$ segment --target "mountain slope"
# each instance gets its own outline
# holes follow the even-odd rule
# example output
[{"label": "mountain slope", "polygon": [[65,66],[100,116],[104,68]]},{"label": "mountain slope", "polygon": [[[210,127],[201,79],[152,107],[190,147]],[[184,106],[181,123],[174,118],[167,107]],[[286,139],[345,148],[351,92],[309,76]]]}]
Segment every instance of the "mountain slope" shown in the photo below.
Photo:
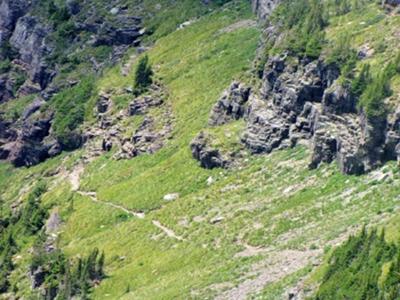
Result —
[{"label": "mountain slope", "polygon": [[[156,2],[147,1],[149,15],[155,13],[154,23],[160,22],[159,32],[146,38],[155,42],[143,54],[131,46],[120,63],[108,67],[92,78],[93,89],[90,98],[85,97],[84,122],[80,128],[86,141],[78,150],[63,153],[29,168],[17,168],[6,162],[0,162],[1,227],[2,241],[12,233],[18,247],[12,254],[12,269],[8,275],[10,288],[1,297],[43,297],[53,282],[60,291],[67,280],[61,276],[50,277],[32,266],[41,237],[40,228],[33,235],[25,232],[24,214],[32,195],[36,195],[38,206],[48,213],[41,221],[47,221],[44,248],[56,248],[69,258],[72,271],[79,257],[85,260],[97,248],[105,253],[104,275],[92,280],[86,297],[97,299],[285,299],[295,297],[313,296],[324,276],[331,248],[341,244],[364,225],[388,227],[390,236],[397,226],[400,180],[400,172],[394,159],[375,165],[371,172],[357,176],[343,174],[339,164],[323,162],[318,168],[309,168],[310,161],[315,154],[311,138],[304,138],[294,147],[282,147],[269,154],[254,155],[243,142],[251,118],[232,117],[227,111],[228,122],[218,127],[209,123],[210,111],[215,112],[215,103],[231,92],[231,81],[240,81],[243,86],[251,86],[252,92],[249,102],[262,100],[259,90],[268,81],[259,77],[257,65],[261,64],[264,75],[269,71],[268,58],[277,63],[274,51],[281,51],[280,44],[262,49],[264,25],[258,25],[247,1],[233,1],[207,12],[198,2],[186,1],[183,7],[200,7],[199,11],[188,9],[187,22],[175,31],[177,3],[164,2],[171,10],[160,14],[152,11]],[[368,44],[367,59],[357,60],[356,71],[367,61],[374,72],[390,61],[398,44],[397,25],[400,19],[395,13],[387,13],[373,2],[359,10],[332,17],[325,28],[327,43],[338,38],[340,32],[349,31],[352,36],[351,47],[358,50]],[[229,168],[204,169],[192,156],[190,145],[201,131],[208,137],[210,144],[205,147],[213,162],[220,158],[229,160]],[[153,84],[143,95],[135,96],[133,88],[137,64],[147,55],[154,73]],[[391,77],[391,103],[398,104],[400,75]],[[285,70],[289,79],[303,79],[302,74]],[[3,109],[7,112],[17,109],[10,101]],[[56,98],[67,99],[72,90],[68,90]],[[294,56],[285,61],[301,67]],[[15,105],[26,106],[25,100],[16,100]],[[40,274],[46,277],[46,282],[40,282]],[[358,112],[351,115],[358,119]]]}]

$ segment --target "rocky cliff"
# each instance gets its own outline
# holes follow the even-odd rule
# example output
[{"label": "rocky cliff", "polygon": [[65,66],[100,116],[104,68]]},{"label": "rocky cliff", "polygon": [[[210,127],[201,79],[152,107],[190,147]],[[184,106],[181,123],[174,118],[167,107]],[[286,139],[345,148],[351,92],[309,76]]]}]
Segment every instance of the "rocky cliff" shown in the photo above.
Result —
[{"label": "rocky cliff", "polygon": [[[210,118],[210,126],[217,126],[242,117],[246,119],[246,128],[242,137],[243,144],[254,154],[269,153],[276,149],[282,149],[295,146],[300,143],[309,145],[312,151],[310,168],[316,168],[322,163],[329,163],[336,160],[342,173],[359,175],[368,172],[390,160],[400,160],[400,106],[395,105],[386,116],[369,116],[358,103],[360,99],[351,90],[349,84],[344,84],[340,78],[341,73],[340,66],[324,62],[324,58],[316,59],[292,57],[287,51],[269,58],[262,71],[261,88],[246,89],[239,83],[233,83],[213,108]],[[253,7],[263,19],[270,14],[278,1],[253,1]],[[200,160],[202,165],[207,165],[201,157],[207,158],[207,155],[200,156],[193,151],[194,157]],[[275,28],[271,27],[266,34],[277,35]],[[208,156],[217,153],[217,149],[208,149]],[[387,4],[398,5],[388,0]],[[204,140],[202,149],[207,149]],[[359,57],[364,58],[360,50]],[[193,141],[198,144],[201,139]],[[281,39],[278,34],[277,40]]]},{"label": "rocky cliff", "polygon": [[[128,47],[139,45],[139,41],[144,32],[141,26],[141,18],[128,12],[126,7],[120,7],[111,3],[112,8],[106,13],[101,13],[89,3],[81,3],[71,0],[67,1],[59,6],[44,5],[38,1],[0,0],[0,56],[6,65],[0,72],[0,104],[22,97],[31,95],[36,99],[25,108],[21,116],[16,119],[11,120],[0,115],[0,124],[4,130],[0,139],[0,159],[7,159],[17,166],[28,166],[36,164],[48,158],[58,154],[63,150],[63,144],[54,136],[52,128],[54,113],[48,104],[51,100],[53,95],[61,90],[79,82],[75,80],[65,80],[65,68],[78,69],[80,64],[84,65],[86,75],[92,74],[99,71],[106,62],[98,60],[94,55],[82,63],[69,59],[70,54],[77,56],[88,51],[95,53],[105,47],[111,48],[112,60],[120,58]],[[39,110],[45,105],[44,114]],[[55,80],[60,76],[64,76],[63,80]]]}]

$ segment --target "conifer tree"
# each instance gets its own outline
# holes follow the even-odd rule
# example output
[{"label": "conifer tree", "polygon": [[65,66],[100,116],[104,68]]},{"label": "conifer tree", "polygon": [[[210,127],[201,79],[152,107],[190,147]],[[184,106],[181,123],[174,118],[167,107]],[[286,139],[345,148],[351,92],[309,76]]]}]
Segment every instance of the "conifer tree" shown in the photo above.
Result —
[{"label": "conifer tree", "polygon": [[136,94],[140,94],[146,91],[153,81],[152,79],[153,73],[151,66],[149,62],[149,59],[147,55],[144,55],[139,61],[135,74],[135,79],[134,86],[135,92]]}]

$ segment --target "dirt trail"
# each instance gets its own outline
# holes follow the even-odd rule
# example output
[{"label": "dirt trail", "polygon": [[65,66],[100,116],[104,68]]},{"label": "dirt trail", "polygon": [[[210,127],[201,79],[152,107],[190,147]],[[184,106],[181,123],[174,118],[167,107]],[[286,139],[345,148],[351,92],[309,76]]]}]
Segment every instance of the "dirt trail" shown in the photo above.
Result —
[{"label": "dirt trail", "polygon": [[[126,208],[122,206],[111,202],[103,201],[99,200],[96,192],[91,192],[79,190],[80,184],[80,179],[81,175],[84,171],[84,164],[78,164],[69,175],[68,178],[71,184],[72,190],[83,196],[90,198],[93,202],[114,208],[122,211],[130,215],[139,219],[143,219],[146,217],[145,213],[141,212],[134,211]],[[163,231],[168,237],[176,239],[181,241],[185,240],[180,236],[179,236],[172,230],[164,226],[157,220],[153,220],[152,223],[153,225]]]},{"label": "dirt trail", "polygon": [[80,186],[80,177],[84,171],[84,165],[82,164],[77,164],[79,165],[75,166],[71,173],[69,174],[68,178],[70,182],[72,191],[78,191]]},{"label": "dirt trail", "polygon": [[110,202],[102,201],[97,198],[97,194],[95,192],[91,192],[77,191],[78,193],[79,194],[83,196],[89,197],[93,202],[102,204],[116,209],[121,210],[126,213],[140,219],[144,219],[145,218],[145,214],[141,212],[136,212],[132,210],[130,210],[120,205],[115,204]]},{"label": "dirt trail", "polygon": [[185,240],[180,236],[176,235],[172,230],[162,225],[159,221],[155,220],[152,221],[152,222],[154,226],[155,226],[161,230],[168,236],[172,238],[174,238],[178,240]]},{"label": "dirt trail", "polygon": [[[91,192],[79,191],[78,189],[77,193],[83,196],[89,197],[93,202],[97,203],[117,209],[122,211],[130,215],[140,219],[144,219],[146,217],[145,213],[141,212],[134,211],[126,208],[120,205],[105,201],[102,201],[97,198],[97,196],[96,192]],[[179,236],[172,230],[162,225],[159,221],[153,219],[152,223],[153,225],[163,231],[168,237],[176,239],[180,241],[181,241],[185,240],[180,236]]]},{"label": "dirt trail", "polygon": [[285,250],[271,253],[265,260],[260,263],[255,264],[250,272],[246,275],[246,279],[237,286],[222,293],[214,299],[219,300],[224,300],[228,299],[237,300],[245,300],[252,294],[261,292],[266,285],[280,280],[293,273],[305,267],[320,254],[319,250],[300,251],[292,250]]}]

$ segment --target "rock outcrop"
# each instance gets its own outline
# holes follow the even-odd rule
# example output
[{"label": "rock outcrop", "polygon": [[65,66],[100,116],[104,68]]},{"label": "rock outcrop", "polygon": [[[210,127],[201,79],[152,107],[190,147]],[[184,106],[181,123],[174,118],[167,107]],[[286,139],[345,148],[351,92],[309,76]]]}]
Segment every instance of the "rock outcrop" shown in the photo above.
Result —
[{"label": "rock outcrop", "polygon": [[14,31],[10,39],[10,43],[19,53],[19,63],[26,68],[30,79],[34,83],[38,83],[43,90],[46,87],[54,75],[53,71],[49,70],[45,59],[51,52],[51,47],[46,43],[46,38],[50,32],[50,29],[46,27],[37,20],[37,18],[29,16],[24,16],[18,20]]},{"label": "rock outcrop", "polygon": [[252,5],[253,11],[257,14],[260,19],[265,20],[273,11],[276,7],[281,1],[282,0],[252,0]]},{"label": "rock outcrop", "polygon": [[[68,87],[62,82],[55,83],[53,79],[57,76],[57,71],[63,68],[64,60],[58,60],[60,49],[60,44],[68,46],[63,50],[66,57],[73,50],[75,55],[80,51],[88,48],[106,45],[112,48],[109,61],[116,62],[121,58],[129,46],[139,44],[140,38],[144,33],[141,24],[141,18],[130,14],[125,6],[121,6],[117,13],[112,12],[99,14],[96,8],[89,3],[73,0],[67,0],[56,5],[65,5],[65,15],[55,21],[51,18],[45,19],[37,12],[43,9],[39,1],[11,0],[0,0],[0,59],[7,62],[0,75],[0,103],[10,101],[15,98],[30,95],[36,95],[36,99],[19,118],[14,118],[10,121],[1,121],[5,131],[0,139],[0,159],[6,159],[18,166],[28,166],[33,165],[59,153],[65,147],[52,137],[52,113],[49,111],[41,115],[36,113],[46,101],[50,101],[53,95],[63,88]],[[98,101],[97,107],[99,114],[104,114],[109,108],[109,104],[105,98]],[[96,59],[91,56],[90,61],[93,65],[93,71],[100,71],[105,62]],[[103,118],[101,122],[103,127],[107,127],[108,118]],[[81,137],[77,135],[76,146],[81,145]],[[59,33],[59,28],[65,28],[66,32]],[[84,31],[85,35],[75,36]],[[111,147],[107,141],[107,150]]]},{"label": "rock outcrop", "polygon": [[229,159],[223,156],[219,150],[214,148],[210,144],[210,138],[202,131],[195,139],[193,139],[190,145],[193,157],[200,162],[200,166],[207,169],[220,168],[226,168],[229,164]]},{"label": "rock outcrop", "polygon": [[7,125],[2,141],[0,138],[0,159],[7,159],[17,167],[26,166],[31,166],[41,162],[48,158],[56,155],[61,152],[61,146],[57,141],[49,136],[50,128],[51,128],[52,114],[48,114],[39,118],[35,118],[24,120],[19,127],[7,128]]},{"label": "rock outcrop", "polygon": [[333,66],[328,66],[320,61],[302,61],[288,63],[285,55],[269,59],[264,72],[263,85],[258,96],[254,94],[250,96],[249,111],[247,118],[247,127],[242,139],[249,150],[254,153],[268,153],[276,149],[281,149],[295,146],[302,140],[311,142],[312,156],[310,167],[314,168],[323,163],[330,163],[336,159],[342,172],[349,174],[361,174],[367,172],[380,165],[389,159],[394,159],[398,157],[400,129],[399,122],[400,112],[388,119],[382,118],[370,118],[361,110],[357,109],[357,100],[347,87],[343,86],[336,80],[339,75],[339,70]]},{"label": "rock outcrop", "polygon": [[12,33],[19,18],[25,14],[30,4],[30,1],[20,0],[2,0],[0,3],[0,48],[6,46],[10,37],[11,37]]},{"label": "rock outcrop", "polygon": [[[92,157],[100,155],[104,152],[108,152],[115,150],[113,157],[118,160],[125,159],[130,159],[143,154],[153,154],[162,148],[171,136],[173,127],[173,118],[171,109],[164,100],[167,96],[164,88],[157,85],[152,85],[147,94],[136,97],[129,104],[126,110],[123,110],[118,113],[112,112],[113,103],[111,96],[105,93],[100,93],[97,103],[95,111],[98,117],[98,123],[85,129],[84,140],[84,146],[88,155]],[[144,117],[139,126],[127,120],[140,116]],[[159,114],[156,117],[151,115],[152,109],[157,109]]]},{"label": "rock outcrop", "polygon": [[237,120],[241,118],[245,115],[246,109],[246,104],[249,98],[250,92],[250,87],[245,86],[238,82],[233,82],[230,87],[230,88],[225,91],[222,96],[215,105],[212,110],[209,121],[209,125],[214,126],[222,125],[227,123],[233,120]]}]

